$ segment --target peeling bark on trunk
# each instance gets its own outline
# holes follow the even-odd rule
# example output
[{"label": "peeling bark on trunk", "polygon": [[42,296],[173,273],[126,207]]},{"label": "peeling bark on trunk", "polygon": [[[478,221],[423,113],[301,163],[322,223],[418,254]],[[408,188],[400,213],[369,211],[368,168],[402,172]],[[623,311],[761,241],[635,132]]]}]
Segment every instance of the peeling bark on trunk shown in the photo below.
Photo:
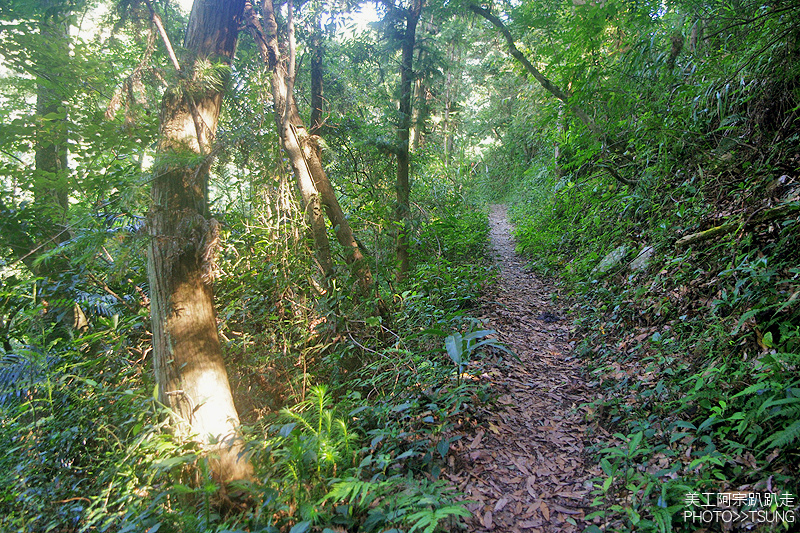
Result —
[{"label": "peeling bark on trunk", "polygon": [[223,94],[219,85],[200,81],[197,66],[208,61],[230,65],[235,51],[239,23],[243,9],[243,0],[216,0],[195,3],[192,9],[184,45],[191,55],[191,70],[181,74],[185,78],[191,77],[195,83],[181,89],[169,88],[162,102],[161,128],[152,189],[153,202],[148,215],[149,246],[148,261],[153,332],[153,355],[160,400],[174,411],[177,419],[173,430],[180,436],[195,438],[208,454],[213,475],[221,483],[251,478],[252,472],[239,431],[239,418],[234,405],[217,330],[212,283],[214,259],[219,239],[217,222],[209,217],[207,192],[208,174],[213,157],[212,150]]},{"label": "peeling bark on trunk", "polygon": [[[276,121],[283,142],[288,154],[306,206],[313,205],[315,218],[320,205],[324,206],[325,212],[334,228],[337,239],[344,249],[346,259],[358,281],[362,293],[366,294],[374,282],[366,259],[360,249],[322,164],[319,136],[308,133],[299,115],[291,86],[287,82],[288,72],[279,59],[281,55],[277,40],[277,27],[271,0],[265,0],[263,7],[265,34],[252,7],[246,9],[247,22],[265,62],[273,73],[272,84]],[[318,234],[312,223],[317,251],[325,247],[330,261],[330,250],[326,232]],[[315,101],[322,103],[321,95],[312,94],[312,108]],[[321,92],[322,84],[321,78],[311,85]],[[321,119],[312,117],[312,124],[321,125]],[[321,229],[325,229],[320,210]],[[311,110],[314,117],[317,108]],[[321,55],[319,71],[321,74]]]},{"label": "peeling bark on trunk", "polygon": [[397,202],[395,212],[395,217],[398,224],[398,230],[396,242],[396,277],[398,281],[404,279],[409,269],[409,244],[408,233],[411,228],[410,197],[410,181],[409,177],[410,165],[410,133],[412,114],[412,100],[414,83],[413,78],[413,59],[416,37],[416,31],[424,0],[414,0],[410,9],[405,13],[406,19],[406,26],[401,45],[400,85],[401,89],[399,105],[400,121],[398,131],[396,194]]}]

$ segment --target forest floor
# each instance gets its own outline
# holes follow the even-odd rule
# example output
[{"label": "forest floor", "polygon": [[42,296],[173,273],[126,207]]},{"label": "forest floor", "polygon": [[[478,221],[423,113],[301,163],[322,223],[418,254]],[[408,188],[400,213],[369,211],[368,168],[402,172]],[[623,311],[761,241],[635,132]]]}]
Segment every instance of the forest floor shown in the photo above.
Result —
[{"label": "forest floor", "polygon": [[516,254],[505,206],[495,205],[490,214],[490,240],[499,270],[499,279],[495,290],[484,298],[482,317],[488,327],[496,330],[500,341],[518,355],[520,361],[505,355],[487,364],[481,379],[487,381],[496,401],[485,406],[479,414],[478,422],[453,448],[456,456],[448,477],[465,496],[472,515],[467,521],[468,531],[529,532],[571,532],[584,530],[584,516],[589,513],[591,478],[600,473],[584,451],[587,440],[587,426],[580,405],[590,400],[580,360],[572,354],[570,323],[551,298],[555,289],[552,283],[525,270],[525,260]]}]

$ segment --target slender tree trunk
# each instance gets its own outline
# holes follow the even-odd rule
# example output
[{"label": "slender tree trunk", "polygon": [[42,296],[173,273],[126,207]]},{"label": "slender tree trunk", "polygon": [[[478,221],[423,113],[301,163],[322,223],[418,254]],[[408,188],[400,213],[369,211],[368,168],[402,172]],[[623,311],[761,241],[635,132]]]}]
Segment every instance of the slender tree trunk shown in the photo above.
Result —
[{"label": "slender tree trunk", "polygon": [[57,281],[71,270],[70,260],[61,253],[39,264],[37,257],[59,246],[71,238],[68,226],[69,196],[72,190],[68,165],[68,123],[66,115],[67,87],[61,84],[59,73],[64,71],[69,61],[69,27],[70,5],[63,0],[46,0],[43,4],[45,14],[39,27],[42,44],[49,46],[53,53],[34,53],[36,58],[36,70],[39,77],[36,89],[36,114],[39,127],[35,147],[35,177],[33,187],[35,209],[41,217],[39,228],[39,245],[30,247],[23,257],[23,261],[35,275],[46,278],[39,283],[40,294],[52,302],[47,314],[61,326],[52,336],[71,335],[88,327],[88,321],[80,306],[72,300],[73,293]]},{"label": "slender tree trunk", "polygon": [[454,77],[451,68],[454,64],[460,64],[460,50],[453,42],[448,48],[448,63],[451,67],[448,67],[445,78],[445,95],[443,129],[443,146],[445,167],[452,163],[455,140],[456,127],[455,114],[456,106],[454,105],[458,96],[459,86],[460,72]]},{"label": "slender tree trunk", "polygon": [[[357,242],[322,163],[321,138],[316,134],[322,126],[323,98],[323,54],[320,31],[312,36],[311,127],[310,133],[305,129],[295,104],[292,108],[294,112],[290,118],[297,128],[298,136],[315,183],[320,194],[328,218],[334,228],[337,239],[344,250],[346,260],[357,279],[362,293],[366,294],[374,283],[370,268]],[[290,95],[294,105],[294,95]]]},{"label": "slender tree trunk", "polygon": [[250,478],[253,469],[243,454],[244,449],[239,430],[239,419],[233,400],[218,335],[212,285],[213,265],[219,238],[217,222],[209,217],[207,189],[212,150],[223,94],[219,83],[199,79],[207,61],[231,65],[235,49],[244,0],[207,0],[193,3],[184,45],[190,56],[188,69],[181,73],[184,80],[193,82],[181,88],[170,87],[163,98],[161,114],[161,138],[158,146],[152,189],[153,202],[147,218],[150,241],[148,252],[148,275],[150,286],[154,365],[160,400],[172,409],[177,418],[174,430],[181,436],[195,438],[209,454],[211,472],[220,483]]},{"label": "slender tree trunk", "polygon": [[418,79],[413,82],[413,89],[411,119],[409,134],[409,144],[411,152],[418,152],[422,143],[422,126],[425,119],[423,115],[427,112],[425,98],[426,89],[421,80]]},{"label": "slender tree trunk", "polygon": [[[35,160],[36,178],[34,184],[35,203],[44,215],[46,222],[45,236],[57,244],[69,239],[63,231],[69,204],[68,199],[69,194],[67,150],[67,120],[58,116],[64,112],[64,90],[58,87],[57,80],[49,79],[47,83],[37,82],[36,97],[36,108],[38,120],[40,121],[35,150]],[[70,9],[61,0],[45,0],[43,7],[47,12],[42,21],[39,28],[43,43],[49,42],[55,54],[38,53],[36,69],[45,77],[54,75],[69,58],[69,36],[67,18]]]},{"label": "slender tree trunk", "polygon": [[[631,160],[626,156],[622,155],[624,150],[619,149],[616,142],[608,140],[608,136],[604,130],[597,125],[593,118],[589,115],[578,105],[572,101],[570,93],[563,90],[542,74],[516,46],[513,36],[504,24],[501,19],[482,6],[467,3],[467,8],[479,15],[494,25],[504,36],[510,54],[522,64],[525,68],[539,83],[542,87],[564,103],[584,124],[589,131],[603,144],[603,152],[600,156],[608,162],[604,167],[614,178],[626,185],[635,185],[636,181],[628,179],[621,175],[616,168],[618,159]],[[606,150],[614,152],[614,156],[609,155]]]},{"label": "slender tree trunk", "polygon": [[564,173],[560,158],[561,152],[560,137],[562,133],[566,131],[566,127],[564,113],[564,105],[559,103],[558,116],[556,123],[556,130],[558,137],[554,143],[553,158],[555,175],[557,180],[561,179]]},{"label": "slender tree trunk", "polygon": [[[66,228],[70,192],[65,109],[68,98],[69,82],[59,75],[66,70],[69,59],[69,25],[70,5],[64,0],[40,0],[37,10],[41,15],[36,17],[38,31],[28,52],[31,62],[18,65],[36,81],[35,115],[31,119],[36,131],[34,139],[34,161],[31,186],[34,201],[25,209],[26,213],[35,213],[35,228],[23,223],[16,217],[22,209],[13,204],[7,208],[0,200],[0,244],[11,248],[19,260],[36,276],[55,277],[69,267],[69,262],[60,257],[50,258],[47,262],[37,263],[36,259],[69,238]],[[18,159],[28,169],[32,168]]]},{"label": "slender tree trunk", "polygon": [[409,241],[408,234],[411,228],[410,197],[410,147],[409,143],[412,113],[412,100],[414,83],[413,76],[413,59],[416,37],[416,30],[419,20],[424,0],[413,0],[412,6],[406,13],[406,26],[401,45],[400,86],[399,116],[396,189],[397,201],[395,215],[398,226],[398,230],[396,242],[396,277],[399,281],[404,279],[409,269]]},{"label": "slender tree trunk", "polygon": [[299,135],[307,162],[322,200],[327,216],[334,228],[337,239],[344,250],[346,260],[358,281],[361,294],[367,294],[373,284],[373,279],[369,265],[357,242],[347,219],[339,203],[332,185],[329,180],[322,164],[319,136],[307,134],[304,129],[298,128]]},{"label": "slender tree trunk", "polygon": [[[280,50],[277,40],[277,26],[271,0],[265,0],[263,9],[265,34],[251,6],[246,12],[247,21],[265,62],[273,72],[272,83],[277,125],[288,154],[306,206],[313,205],[316,210],[318,205],[324,206],[325,212],[334,228],[337,239],[344,249],[346,259],[358,281],[362,293],[366,293],[373,284],[373,278],[367,261],[360,249],[322,164],[319,136],[308,133],[300,117],[290,85],[287,81],[287,70],[280,61]],[[312,123],[318,129],[321,124],[321,107],[315,107],[314,102],[322,103],[322,94],[312,94]],[[326,233],[318,235],[314,229],[317,250],[327,247],[327,256],[330,261],[330,251]],[[312,83],[312,91],[322,91],[321,53],[317,70],[318,79]],[[324,219],[320,224],[324,230]]]},{"label": "slender tree trunk", "polygon": [[324,104],[323,79],[323,56],[322,39],[321,34],[322,30],[321,24],[312,35],[310,40],[311,58],[311,101],[310,132],[315,135],[320,133],[320,130],[323,124],[323,108]]},{"label": "slender tree trunk", "polygon": [[[295,112],[291,96],[293,81],[293,72],[288,71],[281,58],[277,34],[278,29],[272,0],[262,0],[262,9],[264,20],[263,29],[251,4],[248,0],[245,7],[245,19],[265,62],[272,73],[271,82],[275,120],[283,146],[289,158],[302,198],[305,212],[311,229],[316,256],[321,269],[326,277],[332,274],[333,265],[320,196],[303,153],[297,133],[297,129],[288,118]],[[293,57],[289,68],[293,70]]]}]

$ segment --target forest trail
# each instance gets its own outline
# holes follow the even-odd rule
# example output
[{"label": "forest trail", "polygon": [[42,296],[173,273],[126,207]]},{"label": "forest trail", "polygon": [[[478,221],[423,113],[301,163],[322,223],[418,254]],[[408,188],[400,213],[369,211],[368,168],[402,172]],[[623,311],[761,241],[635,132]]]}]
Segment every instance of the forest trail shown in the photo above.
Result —
[{"label": "forest trail", "polygon": [[500,273],[496,291],[485,299],[482,318],[488,319],[488,326],[498,331],[499,340],[516,353],[522,361],[506,357],[489,366],[481,378],[489,381],[497,401],[483,410],[478,424],[454,447],[461,469],[450,476],[451,481],[473,502],[467,506],[473,515],[467,520],[468,532],[570,532],[584,530],[583,517],[589,513],[591,478],[598,474],[585,456],[586,424],[578,407],[588,400],[589,391],[581,375],[581,362],[572,355],[569,343],[570,323],[551,302],[552,284],[525,270],[523,259],[516,254],[505,205],[494,205],[490,217],[490,239]]}]

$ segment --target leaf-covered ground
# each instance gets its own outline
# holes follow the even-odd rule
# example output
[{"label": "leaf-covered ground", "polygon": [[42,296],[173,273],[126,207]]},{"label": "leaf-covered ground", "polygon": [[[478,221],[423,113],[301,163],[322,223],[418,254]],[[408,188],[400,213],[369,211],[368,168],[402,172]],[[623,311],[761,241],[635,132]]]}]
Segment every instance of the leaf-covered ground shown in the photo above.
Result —
[{"label": "leaf-covered ground", "polygon": [[572,354],[569,322],[552,300],[553,286],[525,269],[524,260],[515,253],[505,206],[493,206],[490,217],[490,237],[500,274],[495,292],[485,298],[482,318],[498,332],[499,340],[516,353],[521,361],[505,356],[489,365],[482,376],[497,396],[497,401],[484,410],[478,423],[454,448],[457,468],[449,474],[450,479],[466,496],[472,516],[467,522],[469,531],[536,532],[567,532],[583,530],[582,519],[589,511],[590,479],[598,474],[584,452],[587,442],[586,425],[580,405],[590,400],[590,392],[581,374],[581,362]]}]

